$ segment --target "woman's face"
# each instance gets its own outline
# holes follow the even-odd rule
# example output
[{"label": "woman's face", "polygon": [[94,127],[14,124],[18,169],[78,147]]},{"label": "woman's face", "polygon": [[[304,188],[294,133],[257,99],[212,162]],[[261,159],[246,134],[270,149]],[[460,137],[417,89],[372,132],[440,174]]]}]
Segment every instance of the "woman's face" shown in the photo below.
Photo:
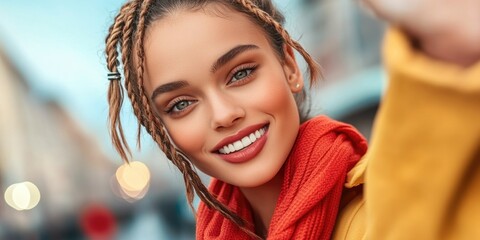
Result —
[{"label": "woman's face", "polygon": [[[211,176],[240,187],[256,187],[268,182],[278,173],[293,146],[299,127],[298,111],[292,94],[302,90],[303,80],[290,48],[286,48],[285,59],[279,60],[262,30],[249,20],[246,16],[221,6],[209,6],[203,11],[178,11],[153,23],[148,29],[145,40],[146,72],[145,87],[176,146],[184,152],[198,169]],[[224,14],[218,15],[218,8],[222,8]]]}]

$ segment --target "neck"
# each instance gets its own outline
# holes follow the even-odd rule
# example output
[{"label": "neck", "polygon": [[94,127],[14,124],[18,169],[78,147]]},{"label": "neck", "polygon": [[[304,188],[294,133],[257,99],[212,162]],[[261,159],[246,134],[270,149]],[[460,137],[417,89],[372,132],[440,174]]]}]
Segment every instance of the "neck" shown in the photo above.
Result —
[{"label": "neck", "polygon": [[239,188],[249,203],[251,207],[253,212],[253,216],[255,223],[255,231],[260,235],[266,235],[271,221],[281,189],[283,181],[283,167],[276,176],[268,182],[260,186],[249,188]]}]

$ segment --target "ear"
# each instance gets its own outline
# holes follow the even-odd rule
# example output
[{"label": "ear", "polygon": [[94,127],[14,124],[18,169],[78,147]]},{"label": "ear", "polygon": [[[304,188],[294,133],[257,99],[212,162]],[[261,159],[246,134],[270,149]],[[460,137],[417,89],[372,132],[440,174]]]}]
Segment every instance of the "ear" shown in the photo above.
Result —
[{"label": "ear", "polygon": [[285,43],[283,47],[285,58],[283,64],[283,69],[288,83],[292,92],[292,93],[296,93],[301,92],[304,86],[304,84],[303,77],[295,58],[295,54],[293,49],[290,45],[286,44]]}]

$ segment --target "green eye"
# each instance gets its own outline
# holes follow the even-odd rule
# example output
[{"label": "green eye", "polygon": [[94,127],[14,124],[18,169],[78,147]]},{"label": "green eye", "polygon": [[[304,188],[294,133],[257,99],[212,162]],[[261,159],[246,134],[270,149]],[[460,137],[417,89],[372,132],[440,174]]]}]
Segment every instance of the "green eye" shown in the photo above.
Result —
[{"label": "green eye", "polygon": [[191,100],[181,100],[172,105],[172,107],[166,112],[169,113],[176,113],[181,112],[195,102]]},{"label": "green eye", "polygon": [[235,73],[232,79],[232,81],[237,81],[242,79],[248,76],[252,71],[252,69],[243,69],[245,70],[241,70]]}]

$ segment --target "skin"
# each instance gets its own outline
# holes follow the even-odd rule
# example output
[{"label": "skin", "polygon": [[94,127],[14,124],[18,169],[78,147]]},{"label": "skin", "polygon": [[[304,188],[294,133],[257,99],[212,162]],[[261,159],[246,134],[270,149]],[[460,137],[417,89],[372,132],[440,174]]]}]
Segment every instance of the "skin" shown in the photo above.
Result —
[{"label": "skin", "polygon": [[468,66],[480,60],[480,0],[371,0],[363,0],[361,1],[379,17],[406,30],[414,40],[418,43],[419,49],[434,58],[464,66]]},{"label": "skin", "polygon": [[[281,59],[271,46],[263,31],[245,16],[220,5],[211,4],[201,11],[179,10],[155,22],[148,28],[145,41],[146,73],[145,87],[149,96],[161,86],[180,80],[184,82],[182,87],[156,95],[152,100],[173,141],[189,158],[198,169],[207,174],[228,183],[239,187],[252,207],[258,232],[264,232],[268,227],[281,187],[282,173],[281,169],[295,141],[299,126],[299,116],[293,95],[303,88],[303,79],[290,47],[285,47],[285,59]],[[247,127],[259,124],[268,124],[267,141],[257,156],[240,163],[233,163],[226,161],[216,152],[211,152],[219,142]],[[225,53],[240,45],[256,46],[243,51],[212,72],[212,65]]]}]

